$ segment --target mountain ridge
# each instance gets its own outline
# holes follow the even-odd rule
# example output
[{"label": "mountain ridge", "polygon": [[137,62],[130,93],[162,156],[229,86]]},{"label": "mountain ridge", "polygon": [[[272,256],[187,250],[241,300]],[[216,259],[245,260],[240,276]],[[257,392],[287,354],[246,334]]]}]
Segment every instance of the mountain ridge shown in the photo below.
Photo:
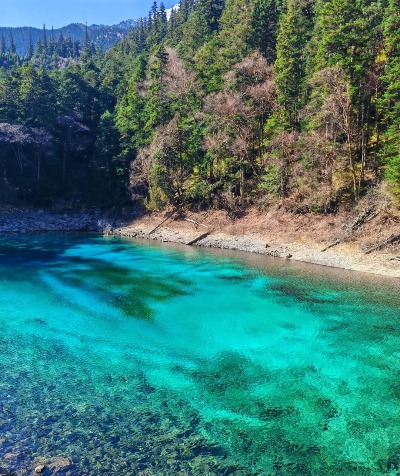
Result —
[{"label": "mountain ridge", "polygon": [[[110,48],[127,35],[130,29],[135,28],[139,23],[141,19],[127,19],[115,24],[110,25],[104,24],[95,24],[87,25],[88,33],[90,39],[95,45],[104,51]],[[12,27],[2,26],[0,29],[0,36],[4,35],[6,51],[8,50],[10,33],[12,33],[16,51],[20,57],[27,54],[29,46],[29,35],[32,35],[33,47],[39,39],[43,38],[43,29],[35,27],[27,26]],[[79,22],[74,22],[56,29],[46,29],[47,38],[50,40],[52,33],[57,41],[61,34],[65,37],[69,37],[74,41],[84,42],[86,28],[86,24]],[[169,18],[173,9],[179,9],[179,4],[173,5],[173,7],[166,9],[167,17]]]},{"label": "mountain ridge", "polygon": [[[114,25],[98,25],[94,24],[87,27],[90,40],[97,46],[103,50],[109,49],[118,41],[125,37],[129,30],[137,25],[140,20],[134,20],[128,19]],[[32,36],[33,47],[39,39],[43,38],[43,29],[26,26],[23,27],[0,27],[0,37],[4,34],[6,50],[8,49],[10,33],[12,33],[16,50],[19,56],[23,56],[27,53],[29,45],[29,37]],[[60,36],[69,37],[74,41],[83,41],[85,37],[86,24],[78,23],[72,23],[57,29],[46,29],[47,38],[50,39],[53,34],[57,41]]]}]

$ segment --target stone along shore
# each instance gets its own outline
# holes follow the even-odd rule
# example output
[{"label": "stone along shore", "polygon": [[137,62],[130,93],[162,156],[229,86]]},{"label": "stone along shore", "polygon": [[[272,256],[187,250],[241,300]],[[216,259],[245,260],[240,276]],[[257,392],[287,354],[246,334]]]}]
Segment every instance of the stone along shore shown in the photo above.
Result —
[{"label": "stone along shore", "polygon": [[[139,239],[155,240],[163,242],[178,243],[186,245],[249,252],[276,258],[281,258],[348,270],[382,275],[389,277],[400,277],[400,260],[398,246],[365,254],[366,238],[359,237],[355,240],[345,240],[341,243],[330,246],[336,239],[331,227],[340,228],[340,222],[334,225],[322,223],[321,217],[317,217],[309,223],[292,223],[293,230],[289,228],[290,217],[279,217],[280,226],[275,222],[274,217],[252,216],[232,223],[222,218],[220,212],[216,212],[214,217],[210,215],[200,223],[200,217],[196,215],[189,219],[163,219],[163,214],[155,214],[144,216],[113,230],[111,234],[121,237]],[[368,229],[366,235],[371,235]]]},{"label": "stone along shore", "polygon": [[0,209],[0,233],[22,233],[45,232],[59,232],[88,231],[97,232],[103,230],[107,224],[98,210],[86,210],[74,212],[54,213],[41,210]]}]

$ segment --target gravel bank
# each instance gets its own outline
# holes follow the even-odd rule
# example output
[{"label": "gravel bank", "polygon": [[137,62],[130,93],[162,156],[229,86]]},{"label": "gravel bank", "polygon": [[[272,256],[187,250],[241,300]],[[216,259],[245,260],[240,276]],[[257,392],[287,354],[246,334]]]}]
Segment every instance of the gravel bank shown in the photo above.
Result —
[{"label": "gravel bank", "polygon": [[[41,210],[0,209],[0,233],[65,232],[83,231],[90,232],[111,232],[115,236],[146,239],[197,246],[242,251],[289,260],[294,260],[327,266],[400,278],[400,249],[394,247],[367,255],[363,251],[367,238],[375,234],[376,226],[372,234],[369,229],[363,232],[366,238],[340,244],[324,252],[322,250],[333,241],[332,228],[341,226],[339,221],[333,225],[331,221],[326,225],[319,217],[306,223],[298,222],[289,217],[293,230],[288,227],[289,219],[280,215],[276,217],[254,216],[233,223],[224,219],[219,211],[209,216],[201,226],[194,227],[192,220],[168,220],[160,226],[164,216],[158,214],[148,215],[137,219],[130,223],[111,230],[110,219],[105,218],[100,210],[85,210],[74,212],[55,213]],[[388,234],[388,229],[382,232]]]},{"label": "gravel bank", "polygon": [[[280,238],[275,235],[257,231],[250,234],[232,234],[232,228],[227,233],[223,229],[214,231],[195,242],[194,246],[243,251],[288,260],[295,260],[319,265],[400,278],[400,264],[397,249],[366,255],[361,248],[359,243],[344,243],[325,251],[321,251],[326,247],[326,243],[320,243],[313,241],[284,236]],[[185,222],[181,221],[172,221],[158,228],[159,218],[150,218],[137,220],[130,224],[113,230],[113,235],[129,238],[137,238],[184,244],[188,244],[207,233],[207,229],[200,228],[196,230]]]},{"label": "gravel bank", "polygon": [[97,232],[103,230],[106,224],[101,218],[101,214],[98,210],[67,213],[52,213],[41,210],[14,210],[0,209],[0,233],[57,232],[86,231],[92,231]]}]

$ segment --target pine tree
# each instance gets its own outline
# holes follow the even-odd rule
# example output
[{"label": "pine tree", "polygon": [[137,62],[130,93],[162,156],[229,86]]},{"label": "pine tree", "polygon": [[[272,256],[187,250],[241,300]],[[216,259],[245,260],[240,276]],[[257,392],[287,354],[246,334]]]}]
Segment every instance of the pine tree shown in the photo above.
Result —
[{"label": "pine tree", "polygon": [[256,0],[253,12],[253,31],[252,42],[255,47],[259,49],[261,53],[265,56],[268,62],[273,63],[276,58],[276,46],[278,30],[279,14],[279,0]]},{"label": "pine tree", "polygon": [[220,23],[220,19],[225,5],[225,0],[197,0],[194,4],[188,19],[184,26],[181,43],[179,48],[181,52],[188,61],[192,61],[196,52],[206,41],[210,40],[212,36],[218,32]]},{"label": "pine tree", "polygon": [[74,58],[78,58],[80,55],[81,48],[79,40],[75,40],[73,44],[73,56]]},{"label": "pine tree", "polygon": [[164,39],[167,33],[167,21],[168,23],[166,10],[163,2],[161,2],[158,14],[158,19],[160,35],[160,40]]},{"label": "pine tree", "polygon": [[67,57],[66,43],[63,35],[61,31],[60,33],[57,45],[57,52],[59,56],[63,58]]},{"label": "pine tree", "polygon": [[40,57],[43,53],[44,52],[43,41],[44,40],[40,39],[36,42],[35,49],[35,56],[36,56]]},{"label": "pine tree", "polygon": [[[125,157],[129,156],[133,158],[139,147],[143,145],[145,139],[144,118],[143,110],[144,108],[144,99],[140,92],[140,85],[145,78],[145,73],[147,65],[146,61],[143,56],[139,56],[135,61],[132,71],[130,71],[128,83],[123,95],[119,100],[116,109],[116,124],[120,133],[122,150]],[[121,169],[121,173],[127,173],[128,168],[128,164],[124,164],[124,170]]]},{"label": "pine tree", "polygon": [[93,53],[93,45],[90,39],[88,27],[86,22],[85,29],[84,43],[83,56],[86,58],[91,57]]},{"label": "pine tree", "polygon": [[74,55],[74,46],[73,41],[71,37],[67,37],[65,40],[65,57],[71,57],[71,59]]},{"label": "pine tree", "polygon": [[151,131],[160,124],[165,124],[167,120],[168,114],[167,99],[164,93],[164,78],[165,68],[168,61],[168,55],[164,47],[161,44],[155,52],[150,63],[149,72],[151,83],[148,89],[148,96],[146,106],[144,111],[145,119],[145,127],[147,131]]},{"label": "pine tree", "polygon": [[43,28],[43,37],[42,35],[43,46],[44,50],[47,50],[48,45],[47,38],[46,26],[44,23]]},{"label": "pine tree", "polygon": [[384,141],[381,153],[383,162],[387,164],[386,169],[386,175],[390,181],[396,194],[400,197],[400,14],[400,0],[390,0],[385,13],[384,24],[384,29],[385,47],[387,58],[387,62],[383,78],[385,89],[383,97],[380,103],[381,114],[385,125],[384,136]]},{"label": "pine tree", "polygon": [[0,56],[4,55],[6,51],[6,44],[4,34],[2,33],[0,37]]},{"label": "pine tree", "polygon": [[303,6],[301,0],[288,0],[287,7],[280,21],[277,42],[275,69],[278,97],[281,108],[283,121],[288,129],[298,128],[299,124],[299,113],[304,103],[304,91],[306,74],[305,61],[305,54],[306,46],[310,36],[311,25]]},{"label": "pine tree", "polygon": [[9,43],[8,52],[11,54],[15,54],[16,52],[16,47],[14,42],[14,38],[12,33],[10,30],[9,37]]},{"label": "pine tree", "polygon": [[51,57],[56,51],[57,46],[57,42],[55,37],[53,25],[52,27],[50,36],[49,47],[49,53]]},{"label": "pine tree", "polygon": [[200,33],[206,35],[213,33],[219,29],[219,21],[223,11],[225,4],[225,0],[198,0],[195,4],[195,10],[197,13],[198,18],[203,20],[201,23],[200,28],[204,28],[203,32]]},{"label": "pine tree", "polygon": [[33,47],[32,32],[30,28],[29,30],[29,42],[28,47],[27,58],[30,59],[32,58],[34,53]]}]

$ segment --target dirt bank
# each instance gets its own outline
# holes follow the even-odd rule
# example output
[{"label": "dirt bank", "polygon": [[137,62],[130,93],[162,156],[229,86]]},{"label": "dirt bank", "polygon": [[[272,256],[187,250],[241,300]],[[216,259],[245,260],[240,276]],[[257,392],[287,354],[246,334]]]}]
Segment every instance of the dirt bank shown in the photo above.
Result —
[{"label": "dirt bank", "polygon": [[[199,246],[244,251],[327,266],[400,278],[400,243],[396,241],[380,250],[372,251],[368,255],[365,251],[395,235],[400,233],[400,226],[396,218],[386,212],[362,211],[332,215],[309,214],[301,215],[292,214],[277,208],[266,213],[260,213],[255,210],[249,210],[243,217],[232,220],[224,211],[210,211],[206,213],[187,213],[183,216],[168,218],[168,213],[156,213],[142,217],[113,230],[113,235],[135,238],[140,238],[188,244]],[[339,243],[324,251],[328,246]]]}]

